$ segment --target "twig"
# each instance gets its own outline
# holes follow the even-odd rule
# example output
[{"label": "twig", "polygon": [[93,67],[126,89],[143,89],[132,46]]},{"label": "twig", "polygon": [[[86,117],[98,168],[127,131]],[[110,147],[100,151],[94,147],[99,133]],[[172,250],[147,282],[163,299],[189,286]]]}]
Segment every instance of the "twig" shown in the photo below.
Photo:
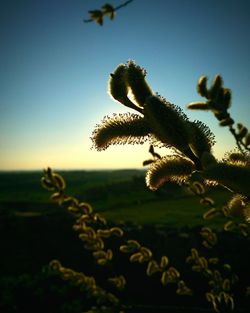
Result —
[{"label": "twig", "polygon": [[[114,12],[115,12],[117,11],[123,7],[127,6],[128,4],[134,1],[135,0],[129,0],[121,4],[116,7],[114,7]],[[86,19],[84,20],[83,18],[83,22],[86,23],[92,22],[95,20],[91,18],[92,19]]]},{"label": "twig", "polygon": [[135,0],[129,0],[125,2],[114,8],[115,12],[116,11],[125,6],[134,1]]},{"label": "twig", "polygon": [[244,144],[241,140],[240,142],[239,140],[236,133],[235,129],[231,126],[230,125],[229,129],[232,134],[234,137],[237,145],[240,151],[244,156],[245,154],[245,153],[241,146],[242,144],[246,150],[249,150]]}]

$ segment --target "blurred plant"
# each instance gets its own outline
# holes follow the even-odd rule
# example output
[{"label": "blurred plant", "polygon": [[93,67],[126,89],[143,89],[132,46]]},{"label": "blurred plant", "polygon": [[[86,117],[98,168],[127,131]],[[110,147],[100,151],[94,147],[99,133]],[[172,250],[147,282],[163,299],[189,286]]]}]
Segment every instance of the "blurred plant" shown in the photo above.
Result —
[{"label": "blurred plant", "polygon": [[[114,253],[112,249],[106,249],[107,240],[111,237],[123,238],[125,232],[119,227],[110,227],[104,217],[98,213],[94,213],[93,209],[88,203],[80,202],[75,198],[67,195],[65,192],[66,184],[62,176],[48,168],[44,173],[41,182],[45,189],[52,191],[51,199],[56,202],[61,206],[65,206],[68,210],[76,219],[73,228],[79,235],[80,240],[84,242],[84,248],[90,251],[96,264],[105,268],[109,275],[106,281],[119,291],[123,290],[126,285],[126,279],[123,275],[115,273],[112,263]],[[129,256],[129,261],[132,263],[146,264],[146,272],[147,276],[151,276],[156,273],[161,273],[160,280],[162,285],[173,284],[177,285],[176,293],[180,295],[191,295],[192,291],[181,278],[180,272],[174,267],[170,265],[169,257],[163,255],[158,262],[154,257],[152,251],[148,248],[141,245],[137,240],[129,239],[120,244],[119,251]],[[50,271],[57,273],[65,280],[70,281],[73,285],[78,286],[84,291],[88,298],[95,299],[97,307],[93,307],[89,312],[101,312],[105,313],[112,312],[120,312],[128,307],[120,302],[118,297],[97,285],[95,278],[62,266],[58,260],[52,260],[50,263]]]},{"label": "blurred plant", "polygon": [[[92,134],[93,146],[99,151],[107,149],[110,145],[125,144],[142,144],[149,141],[152,158],[143,162],[148,168],[146,175],[146,185],[153,191],[158,189],[169,181],[182,185],[198,197],[202,206],[209,207],[203,215],[204,221],[219,215],[226,219],[223,230],[228,231],[236,231],[249,239],[250,203],[250,144],[249,135],[245,126],[238,127],[238,133],[234,127],[234,121],[228,112],[231,100],[231,91],[222,86],[222,79],[218,74],[215,78],[210,89],[207,89],[207,78],[202,76],[198,83],[198,93],[207,98],[206,102],[193,102],[188,105],[188,109],[211,110],[222,126],[228,126],[236,141],[238,150],[227,154],[224,159],[220,161],[213,155],[212,148],[215,142],[213,134],[207,126],[200,121],[190,121],[180,107],[172,104],[162,97],[152,91],[145,79],[147,72],[132,61],[125,64],[120,64],[110,76],[109,85],[109,91],[112,98],[122,104],[138,113],[114,114],[110,117],[106,116],[100,124],[96,126]],[[180,295],[191,295],[196,293],[185,284],[180,271],[175,267],[171,265],[168,256],[162,255],[158,261],[150,248],[142,245],[135,239],[124,239],[124,230],[120,227],[111,227],[104,217],[94,212],[89,204],[80,202],[75,198],[65,194],[65,183],[62,177],[48,168],[45,172],[42,182],[43,186],[54,193],[50,197],[60,205],[67,207],[69,212],[75,216],[76,221],[73,227],[84,244],[84,248],[91,252],[94,260],[99,266],[104,266],[109,273],[107,281],[120,291],[126,287],[126,277],[120,273],[116,273],[112,265],[115,250],[107,247],[107,238],[116,237],[121,240],[117,243],[120,252],[128,256],[131,263],[144,264],[148,277],[158,273],[163,287],[172,282],[176,287],[176,293]],[[211,228],[204,226],[199,233],[203,242],[200,248],[193,247],[186,261],[192,265],[191,269],[207,278],[207,288],[204,297],[216,312],[227,312],[235,309],[234,286],[240,278],[233,272],[229,263],[221,263],[218,257],[211,254],[218,243],[218,236]],[[128,307],[120,301],[118,296],[96,285],[96,279],[63,267],[58,261],[52,261],[51,268],[59,272],[64,279],[73,281],[84,289],[92,297],[96,298],[96,306],[87,312],[123,312]],[[207,195],[207,189],[217,185],[221,186],[231,191],[232,197],[222,208],[218,208],[212,198]],[[156,147],[165,147],[170,149],[171,154],[162,156],[154,151]],[[247,296],[249,293],[249,286],[245,286]],[[208,256],[203,255],[204,247]]]},{"label": "blurred plant", "polygon": [[129,0],[115,7],[109,3],[104,4],[101,9],[90,10],[88,13],[89,13],[90,18],[88,19],[84,19],[83,22],[86,23],[92,22],[95,21],[98,25],[102,26],[103,25],[104,17],[106,16],[110,18],[110,20],[113,20],[115,18],[116,12],[120,9],[124,7],[130,3],[134,1],[135,0]]}]

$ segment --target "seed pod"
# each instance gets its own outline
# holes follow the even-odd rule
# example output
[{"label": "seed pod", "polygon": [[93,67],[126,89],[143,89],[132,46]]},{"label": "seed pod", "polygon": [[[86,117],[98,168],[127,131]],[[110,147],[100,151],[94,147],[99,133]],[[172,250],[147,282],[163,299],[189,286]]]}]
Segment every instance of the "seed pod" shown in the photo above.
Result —
[{"label": "seed pod", "polygon": [[97,259],[104,258],[106,258],[106,252],[102,250],[97,250],[99,251],[94,251],[93,253],[93,257]]},{"label": "seed pod", "polygon": [[220,213],[219,212],[216,208],[212,208],[203,214],[203,218],[206,220],[212,218],[216,215]]},{"label": "seed pod", "polygon": [[60,271],[58,270],[62,267],[60,262],[57,260],[52,260],[51,262],[50,260],[49,267],[52,271]]},{"label": "seed pod", "polygon": [[121,247],[119,248],[121,252],[125,253],[129,253],[133,252],[131,248],[132,247],[130,247],[126,245],[121,245],[123,246],[119,246]]},{"label": "seed pod", "polygon": [[229,303],[231,311],[233,311],[235,306],[233,297],[232,296],[228,296],[226,304],[227,303],[228,304]]},{"label": "seed pod", "polygon": [[207,77],[205,76],[201,76],[199,79],[197,86],[197,92],[203,97],[207,97],[208,93],[207,86]]},{"label": "seed pod", "polygon": [[109,238],[111,235],[111,230],[109,229],[98,229],[97,231],[97,235],[104,238]]},{"label": "seed pod", "polygon": [[91,206],[87,203],[81,202],[79,205],[80,210],[84,212],[86,214],[91,214],[93,210]]},{"label": "seed pod", "polygon": [[93,215],[93,219],[94,221],[102,224],[105,225],[107,224],[107,222],[105,218],[106,217],[104,217],[101,215],[97,213],[96,213]]},{"label": "seed pod", "polygon": [[126,281],[124,276],[122,275],[114,277],[108,279],[109,282],[113,284],[116,288],[120,290],[124,289],[125,285],[126,285]]},{"label": "seed pod", "polygon": [[138,242],[135,240],[128,240],[127,243],[129,246],[131,248],[135,250],[137,250],[141,247],[139,243],[140,242]]},{"label": "seed pod", "polygon": [[59,190],[64,190],[66,186],[65,181],[62,176],[56,173],[53,173],[53,180],[55,183],[55,184]]},{"label": "seed pod", "polygon": [[206,298],[208,302],[214,302],[215,299],[213,294],[208,292],[206,294]]},{"label": "seed pod", "polygon": [[202,227],[200,234],[203,236],[204,236],[208,235],[212,233],[212,229],[209,227]]},{"label": "seed pod", "polygon": [[[80,212],[79,207],[75,206],[69,206],[68,209],[69,212],[73,214],[80,214]],[[63,203],[64,205],[64,200]]]},{"label": "seed pod", "polygon": [[203,257],[200,257],[198,260],[199,265],[204,269],[207,269],[208,268],[208,264],[207,260]]},{"label": "seed pod", "polygon": [[41,178],[41,183],[43,187],[44,188],[48,190],[55,190],[55,187],[51,181],[44,177]]},{"label": "seed pod", "polygon": [[205,189],[203,185],[204,184],[199,183],[201,182],[196,181],[192,183],[192,187],[194,190],[196,194],[200,195],[205,193]]},{"label": "seed pod", "polygon": [[147,271],[146,272],[148,276],[150,276],[159,271],[161,271],[160,267],[159,266],[155,260],[151,260],[151,262],[150,260],[147,267]]},{"label": "seed pod", "polygon": [[[84,225],[83,229],[84,228],[86,227],[86,223],[87,223],[92,221],[91,216],[87,214],[83,214],[83,216],[82,214],[78,220],[78,224],[79,222],[83,227]],[[71,209],[72,207],[69,208]],[[72,210],[68,210],[70,211]]]},{"label": "seed pod", "polygon": [[96,237],[96,233],[94,229],[92,227],[84,226],[83,229],[84,233],[88,235],[89,238],[91,238],[95,239]]},{"label": "seed pod", "polygon": [[228,222],[224,224],[224,229],[225,231],[229,231],[235,228],[235,226],[236,226],[234,221],[228,221]]},{"label": "seed pod", "polygon": [[168,270],[168,272],[172,279],[174,280],[180,277],[180,273],[179,272],[176,268],[172,267],[171,266]]},{"label": "seed pod", "polygon": [[145,247],[141,247],[140,250],[140,251],[144,256],[146,258],[150,259],[152,257],[152,253],[150,249],[149,251],[149,249]]},{"label": "seed pod", "polygon": [[[184,282],[185,281],[179,281],[178,283],[178,287],[176,291],[177,294],[180,295],[191,296],[193,294],[191,289],[187,287]],[[182,282],[184,283],[183,287],[182,284],[180,287],[179,284],[180,283]]]},{"label": "seed pod", "polygon": [[204,197],[206,198],[202,198],[200,201],[200,202],[202,205],[206,205],[210,206],[214,205],[214,200],[208,197]]},{"label": "seed pod", "polygon": [[99,237],[98,237],[96,238],[95,239],[94,249],[96,250],[102,250],[104,248],[104,244],[103,240]]},{"label": "seed pod", "polygon": [[74,271],[70,269],[66,268],[62,268],[60,271],[62,275],[62,277],[61,275],[62,279],[67,280],[71,280],[74,276]]},{"label": "seed pod", "polygon": [[224,206],[222,209],[222,211],[225,217],[229,217],[230,215],[230,209],[228,207]]},{"label": "seed pod", "polygon": [[112,227],[110,230],[111,234],[117,236],[118,237],[122,237],[124,233],[122,229],[118,227]]},{"label": "seed pod", "polygon": [[193,248],[191,250],[191,254],[194,259],[198,258],[199,256],[197,249]]},{"label": "seed pod", "polygon": [[141,260],[143,256],[142,253],[138,252],[133,254],[129,257],[131,258],[129,259],[131,263],[137,262],[141,262],[139,261]]},{"label": "seed pod", "polygon": [[165,269],[168,265],[169,264],[169,260],[167,256],[162,256],[161,259],[160,265],[161,269]]},{"label": "seed pod", "polygon": [[103,266],[107,264],[108,263],[108,259],[106,258],[101,258],[97,260],[97,264]]},{"label": "seed pod", "polygon": [[108,260],[112,260],[113,256],[113,251],[110,249],[108,249],[106,253],[106,256]]},{"label": "seed pod", "polygon": [[214,246],[210,244],[205,240],[202,242],[202,244],[205,248],[210,249]]},{"label": "seed pod", "polygon": [[167,271],[164,271],[161,276],[161,282],[163,286],[166,286],[169,281],[169,275]]},{"label": "seed pod", "polygon": [[84,233],[80,233],[82,234],[79,234],[79,238],[83,241],[89,241],[90,238],[89,238],[88,234]]}]

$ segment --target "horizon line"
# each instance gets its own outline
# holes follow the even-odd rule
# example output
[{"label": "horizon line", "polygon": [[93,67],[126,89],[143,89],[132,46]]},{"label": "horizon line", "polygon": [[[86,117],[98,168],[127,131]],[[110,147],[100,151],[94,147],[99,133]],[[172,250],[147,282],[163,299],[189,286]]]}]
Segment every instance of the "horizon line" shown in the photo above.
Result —
[{"label": "horizon line", "polygon": [[[116,171],[133,170],[140,170],[144,171],[146,169],[144,168],[138,168],[134,167],[136,168],[52,168],[53,171]],[[43,169],[0,169],[0,173],[7,172],[42,172],[46,169],[45,168]]]}]

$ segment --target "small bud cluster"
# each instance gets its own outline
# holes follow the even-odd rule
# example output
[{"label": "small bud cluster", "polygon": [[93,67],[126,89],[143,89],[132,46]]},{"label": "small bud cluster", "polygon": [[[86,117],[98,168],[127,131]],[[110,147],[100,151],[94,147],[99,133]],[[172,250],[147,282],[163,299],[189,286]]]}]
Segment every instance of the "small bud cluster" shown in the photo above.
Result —
[{"label": "small bud cluster", "polygon": [[[198,272],[203,274],[206,278],[211,289],[205,295],[208,302],[210,302],[214,310],[219,313],[222,307],[226,307],[233,311],[234,307],[234,300],[231,288],[234,283],[236,279],[235,275],[231,273],[231,266],[228,264],[223,264],[222,272],[213,267],[219,265],[219,258],[210,258],[208,259],[200,255],[197,249],[193,248],[191,250],[191,254],[187,257],[186,262],[191,265],[194,272]],[[203,229],[204,235],[206,232],[206,237],[208,236],[207,234],[211,233],[209,229]],[[225,272],[226,277],[222,277]]]},{"label": "small bud cluster", "polygon": [[97,10],[90,10],[89,13],[90,19],[88,20],[84,20],[84,22],[88,22],[95,21],[98,25],[102,26],[103,24],[103,20],[105,16],[107,16],[111,19],[109,20],[113,20],[115,16],[115,9],[111,4],[107,3],[108,4],[103,5],[101,9],[102,10],[95,9]]},{"label": "small bud cluster", "polygon": [[233,126],[235,122],[230,115],[228,111],[230,107],[231,103],[231,93],[230,89],[223,87],[223,81],[221,75],[216,75],[211,85],[210,90],[207,86],[207,76],[201,76],[198,82],[197,87],[197,91],[201,96],[206,98],[208,101],[201,101],[193,102],[189,103],[187,107],[192,110],[196,110],[211,111],[217,119],[219,121],[219,125],[223,127],[227,126],[230,130],[234,137],[236,141],[237,145],[242,152],[245,150],[250,151],[250,134],[245,126],[240,123],[237,124],[237,131]]},{"label": "small bud cluster", "polygon": [[115,307],[119,307],[119,300],[116,296],[109,292],[108,292],[96,284],[96,279],[92,276],[88,276],[81,272],[77,272],[69,268],[64,268],[58,260],[54,260],[50,262],[49,267],[54,273],[58,273],[62,279],[70,282],[74,285],[80,287],[86,294],[90,298],[95,299],[99,306]]},{"label": "small bud cluster", "polygon": [[125,245],[120,246],[120,251],[130,255],[129,259],[131,263],[141,263],[139,264],[147,263],[146,272],[147,276],[151,276],[156,273],[161,273],[161,282],[164,287],[168,284],[173,283],[177,285],[176,293],[180,295],[192,295],[192,290],[186,286],[186,283],[180,278],[180,274],[178,270],[174,267],[169,265],[169,260],[167,256],[162,256],[159,262],[153,258],[153,254],[151,250],[147,247],[141,246],[139,242],[135,240],[128,240]]}]

